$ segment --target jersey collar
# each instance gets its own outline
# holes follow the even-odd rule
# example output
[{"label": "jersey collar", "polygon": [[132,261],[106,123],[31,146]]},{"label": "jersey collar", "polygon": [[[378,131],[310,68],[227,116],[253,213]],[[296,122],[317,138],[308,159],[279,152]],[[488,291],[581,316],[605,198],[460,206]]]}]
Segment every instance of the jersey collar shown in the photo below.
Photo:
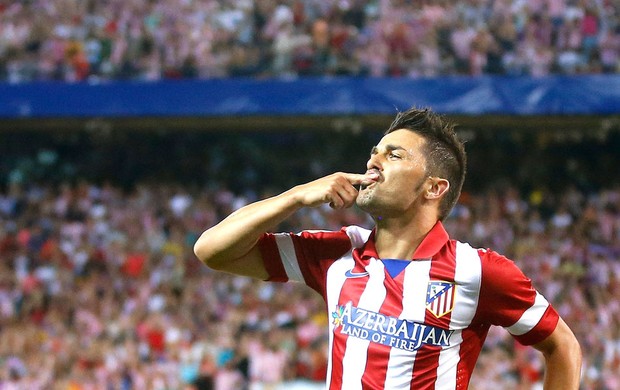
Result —
[{"label": "jersey collar", "polygon": [[[440,251],[443,246],[448,242],[449,236],[440,220],[437,222],[425,237],[416,250],[411,260],[427,260],[431,258]],[[375,245],[375,231],[374,228],[367,242],[360,250],[360,258],[379,258]]]}]

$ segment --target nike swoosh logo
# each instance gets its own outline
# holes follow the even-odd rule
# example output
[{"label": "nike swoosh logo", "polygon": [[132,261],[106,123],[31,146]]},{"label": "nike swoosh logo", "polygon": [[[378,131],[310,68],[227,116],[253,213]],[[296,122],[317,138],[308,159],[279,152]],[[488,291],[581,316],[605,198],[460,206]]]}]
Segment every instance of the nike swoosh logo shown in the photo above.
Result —
[{"label": "nike swoosh logo", "polygon": [[369,275],[369,273],[368,272],[364,272],[356,273],[352,272],[352,270],[347,270],[345,273],[345,277],[348,278],[359,278],[364,277]]}]

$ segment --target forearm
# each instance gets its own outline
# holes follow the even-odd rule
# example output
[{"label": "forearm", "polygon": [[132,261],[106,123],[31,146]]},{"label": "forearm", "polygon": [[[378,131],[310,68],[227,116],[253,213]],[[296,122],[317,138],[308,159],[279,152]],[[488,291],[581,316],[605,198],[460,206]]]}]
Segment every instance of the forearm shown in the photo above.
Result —
[{"label": "forearm", "polygon": [[257,242],[262,234],[273,229],[297,210],[304,207],[314,207],[324,204],[328,204],[332,207],[337,208],[349,207],[354,203],[358,192],[354,186],[370,180],[374,180],[377,176],[343,173],[336,173],[299,186],[297,186],[277,196],[248,205],[238,210],[216,225],[203,233],[194,246],[194,251],[197,257],[210,267],[219,270],[264,279],[268,277],[264,264],[262,255],[257,246]]},{"label": "forearm", "polygon": [[546,372],[544,382],[544,389],[549,390],[565,390],[578,389],[580,381],[581,355],[579,349],[572,352],[554,354],[546,357]]},{"label": "forearm", "polygon": [[571,360],[565,360],[562,358],[554,359],[547,360],[546,369],[547,369],[544,381],[544,390],[569,390],[573,389],[577,390],[579,388],[580,378],[579,371],[580,373],[580,368]]},{"label": "forearm", "polygon": [[296,199],[293,191],[290,190],[279,195],[243,207],[233,213],[216,225],[202,233],[194,247],[194,252],[200,260],[211,266],[217,266],[218,262],[236,259],[245,255],[254,247],[262,234],[274,228],[297,210],[302,207]]}]

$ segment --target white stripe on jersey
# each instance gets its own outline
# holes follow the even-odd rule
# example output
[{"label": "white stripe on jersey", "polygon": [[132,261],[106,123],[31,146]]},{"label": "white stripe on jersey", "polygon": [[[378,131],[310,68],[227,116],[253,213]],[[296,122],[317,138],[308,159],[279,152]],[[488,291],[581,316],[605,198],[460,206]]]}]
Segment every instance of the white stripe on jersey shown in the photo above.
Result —
[{"label": "white stripe on jersey", "polygon": [[293,242],[291,237],[287,234],[283,234],[275,234],[275,239],[280,256],[288,278],[295,281],[304,282],[304,278],[300,269]]},{"label": "white stripe on jersey", "polygon": [[450,372],[445,372],[438,371],[438,376],[435,389],[456,389],[456,384],[458,363],[460,360],[460,346],[462,342],[462,330],[467,328],[470,324],[476,312],[481,282],[481,263],[478,251],[467,244],[457,242],[456,247],[455,282],[455,303],[454,308],[451,314],[450,329],[455,329],[450,340],[450,344],[456,347],[444,349],[440,352],[438,364],[438,369],[449,368]]},{"label": "white stripe on jersey", "polygon": [[[366,368],[366,362],[370,340],[365,340],[354,337],[348,337],[346,343],[346,348],[342,363],[343,365],[342,389],[350,390],[361,389],[362,382],[361,381]],[[357,307],[372,312],[379,312],[387,293],[384,283],[385,277],[384,265],[381,261],[371,258],[369,263],[365,268],[369,275],[365,288],[360,297]]]},{"label": "white stripe on jersey", "polygon": [[359,248],[363,246],[368,240],[372,231],[355,225],[351,225],[346,228],[345,231],[351,242],[353,248]]},{"label": "white stripe on jersey", "polygon": [[[425,303],[428,283],[430,276],[431,261],[412,261],[404,270],[402,307],[404,308],[398,318],[411,320],[420,323],[424,323],[426,310]],[[412,352],[397,348],[391,348],[387,369],[384,389],[410,389],[411,383],[413,365],[417,351]]]},{"label": "white stripe on jersey", "polygon": [[539,293],[537,292],[534,304],[529,309],[525,311],[517,322],[511,326],[506,328],[512,335],[519,336],[528,332],[534,328],[539,322],[543,316],[549,305],[548,301]]},{"label": "white stripe on jersey", "polygon": [[[338,303],[342,288],[346,280],[345,274],[354,267],[355,263],[351,255],[350,251],[329,267],[326,278],[326,285],[330,287],[326,291],[327,297],[326,297],[328,313],[336,309]],[[330,389],[332,366],[333,347],[334,329],[334,322],[329,319],[329,330],[328,335],[329,339],[328,348],[328,356],[330,357],[328,360],[326,389]]]}]

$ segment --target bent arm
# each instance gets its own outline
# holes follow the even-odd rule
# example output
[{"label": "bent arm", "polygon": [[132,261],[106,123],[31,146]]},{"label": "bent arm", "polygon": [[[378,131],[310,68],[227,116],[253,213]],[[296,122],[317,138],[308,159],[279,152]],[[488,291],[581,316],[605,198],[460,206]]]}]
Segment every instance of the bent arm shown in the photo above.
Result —
[{"label": "bent arm", "polygon": [[546,368],[544,382],[544,389],[549,390],[575,390],[579,389],[582,355],[580,345],[568,325],[560,318],[556,328],[551,335],[541,342],[533,346],[542,352],[546,363]]},{"label": "bent arm", "polygon": [[273,228],[301,207],[290,191],[280,195],[248,205],[234,212],[225,219],[202,234],[194,245],[194,252],[198,258],[211,268],[222,271],[263,279],[267,279],[268,275],[264,267],[261,255],[256,244],[262,233]]},{"label": "bent arm", "polygon": [[204,232],[194,245],[194,251],[197,257],[208,266],[214,269],[264,280],[269,277],[264,265],[262,257],[257,245],[259,239],[262,234],[274,228],[300,208],[317,206],[324,203],[328,203],[334,208],[350,207],[354,203],[357,196],[357,191],[354,186],[370,179],[365,175],[342,173],[336,173],[303,185],[297,186],[281,194],[243,207],[233,213],[216,225]]}]

